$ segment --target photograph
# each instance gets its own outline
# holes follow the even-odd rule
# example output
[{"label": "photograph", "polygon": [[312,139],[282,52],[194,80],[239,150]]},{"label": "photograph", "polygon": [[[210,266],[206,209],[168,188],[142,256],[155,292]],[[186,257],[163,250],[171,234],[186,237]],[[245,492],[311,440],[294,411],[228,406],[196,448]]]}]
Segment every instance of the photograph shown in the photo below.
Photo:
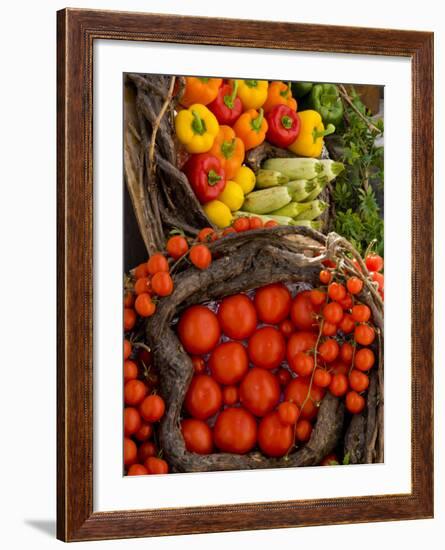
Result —
[{"label": "photograph", "polygon": [[123,437],[123,476],[384,463],[384,128],[385,86],[339,82],[311,82],[220,77],[124,73],[122,82],[123,112],[123,377],[122,428],[115,437]]}]

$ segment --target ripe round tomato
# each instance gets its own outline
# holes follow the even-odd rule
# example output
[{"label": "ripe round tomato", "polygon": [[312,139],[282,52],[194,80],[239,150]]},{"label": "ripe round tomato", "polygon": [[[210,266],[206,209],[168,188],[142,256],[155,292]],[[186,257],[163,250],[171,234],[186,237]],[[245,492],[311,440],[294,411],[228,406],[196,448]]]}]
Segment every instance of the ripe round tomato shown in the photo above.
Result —
[{"label": "ripe round tomato", "polygon": [[263,416],[272,410],[276,406],[279,401],[280,395],[280,386],[277,377],[265,369],[255,368],[250,369],[240,385],[240,402],[244,407],[257,416]]},{"label": "ripe round tomato", "polygon": [[375,330],[370,326],[365,324],[361,324],[355,327],[354,334],[354,338],[357,343],[366,346],[370,345],[374,341],[375,337]]},{"label": "ripe round tomato", "polygon": [[323,309],[323,313],[324,319],[330,323],[334,324],[338,324],[342,320],[343,314],[343,309],[339,303],[335,302],[328,303],[330,304],[325,305]]},{"label": "ripe round tomato", "polygon": [[249,412],[242,408],[227,408],[218,415],[214,428],[214,441],[217,448],[222,451],[231,453],[244,454],[251,450],[255,446],[257,437],[257,425],[254,416]]},{"label": "ripe round tomato", "polygon": [[293,425],[297,422],[300,412],[298,407],[293,403],[286,401],[282,401],[284,402],[280,403],[277,409],[280,420],[283,424],[288,425]]},{"label": "ripe round tomato", "polygon": [[190,251],[189,258],[193,265],[199,269],[203,270],[208,268],[212,261],[212,256],[210,251],[208,247],[204,244],[199,244],[193,246]]},{"label": "ripe round tomato", "polygon": [[330,373],[324,369],[320,368],[317,367],[316,372],[315,370],[313,381],[315,385],[319,387],[324,388],[328,387],[330,385],[331,379],[332,377]]},{"label": "ripe round tomato", "polygon": [[240,217],[242,218],[237,218],[233,223],[233,225],[232,225],[236,232],[242,232],[246,231],[250,229],[250,223],[248,218],[246,217]]},{"label": "ripe round tomato", "polygon": [[302,419],[297,422],[295,430],[296,439],[300,441],[301,442],[306,442],[310,439],[312,431],[313,428],[311,423],[307,420],[306,419]]},{"label": "ripe round tomato", "polygon": [[349,376],[349,382],[351,389],[359,393],[364,391],[368,388],[369,384],[369,377],[365,374],[359,370],[353,369]]},{"label": "ripe round tomato", "polygon": [[149,441],[147,441],[141,444],[138,450],[138,458],[141,463],[144,463],[148,457],[152,456],[156,456],[157,452],[156,446],[153,442]]},{"label": "ripe round tomato", "polygon": [[340,349],[338,344],[336,340],[332,339],[327,339],[318,347],[318,351],[322,359],[327,363],[334,361],[337,357]]},{"label": "ripe round tomato", "polygon": [[206,369],[206,365],[204,360],[202,357],[196,356],[192,356],[194,357],[191,357],[192,362],[194,371],[196,374],[200,374],[204,373]]},{"label": "ripe round tomato", "polygon": [[126,382],[129,380],[136,379],[138,375],[138,369],[137,364],[133,361],[128,359],[124,361],[124,382]]},{"label": "ripe round tomato", "polygon": [[124,307],[129,308],[133,307],[134,303],[134,298],[133,293],[127,291],[124,295],[124,299],[123,303]]},{"label": "ripe round tomato", "polygon": [[249,218],[249,227],[251,230],[256,229],[262,228],[263,226],[263,224],[262,219],[256,216],[253,216]]},{"label": "ripe round tomato", "polygon": [[150,294],[146,293],[138,295],[135,301],[135,309],[138,314],[142,317],[150,317],[155,313],[156,309],[156,305],[152,300]]},{"label": "ripe round tomato", "polygon": [[325,456],[323,460],[320,462],[320,466],[328,466],[339,465],[338,457],[337,457],[335,453],[330,453],[329,455]]},{"label": "ripe round tomato", "polygon": [[316,308],[313,304],[310,298],[310,291],[302,291],[293,300],[291,306],[291,320],[296,327],[302,330],[309,330],[315,326],[315,318]]},{"label": "ripe round tomato", "polygon": [[181,428],[186,447],[188,451],[200,454],[208,454],[212,452],[213,448],[213,440],[212,431],[206,423],[200,420],[194,419],[184,419],[181,423]]},{"label": "ripe round tomato", "polygon": [[366,322],[370,319],[371,316],[371,312],[370,308],[366,305],[362,304],[358,304],[352,307],[352,316],[354,321],[361,323]]},{"label": "ripe round tomato", "polygon": [[144,465],[140,464],[132,464],[129,469],[127,474],[128,476],[147,475],[148,471]]},{"label": "ripe round tomato", "polygon": [[279,382],[281,386],[285,386],[289,383],[292,378],[292,377],[289,371],[285,368],[281,368],[277,371],[276,375]]},{"label": "ripe round tomato", "polygon": [[182,315],[178,324],[178,332],[180,340],[184,348],[188,353],[196,355],[202,355],[210,352],[217,344],[220,338],[221,333],[217,317],[210,309],[201,305],[196,305],[188,308]]},{"label": "ripe round tomato", "polygon": [[149,275],[147,267],[147,262],[143,262],[145,263],[142,263],[135,268],[134,275],[135,279],[140,279],[138,278],[146,277]]},{"label": "ripe round tomato", "polygon": [[152,290],[151,282],[151,278],[146,277],[142,277],[138,279],[137,279],[134,286],[134,291],[136,295],[137,296],[144,293],[148,293],[150,294]]},{"label": "ripe round tomato", "polygon": [[144,383],[140,380],[132,379],[125,383],[124,388],[124,401],[126,405],[136,406],[140,404],[144,398],[147,393],[148,389]]},{"label": "ripe round tomato", "polygon": [[249,338],[248,345],[248,353],[250,361],[256,366],[266,369],[274,369],[280,365],[285,358],[286,350],[285,340],[280,331],[273,327],[266,326],[256,330],[254,334]]},{"label": "ripe round tomato", "polygon": [[130,436],[136,433],[140,429],[141,425],[141,417],[137,409],[133,407],[125,407],[124,412],[124,433],[126,436]]},{"label": "ripe round tomato", "polygon": [[279,226],[279,223],[275,220],[268,220],[264,225],[265,228],[273,228]]},{"label": "ripe round tomato", "polygon": [[286,454],[293,444],[293,430],[291,425],[282,423],[278,412],[275,411],[270,413],[261,420],[258,429],[258,444],[261,450],[266,456],[275,457],[280,457]]},{"label": "ripe round tomato", "polygon": [[339,326],[336,325],[325,320],[323,323],[322,328],[322,335],[325,336],[333,336],[337,333]]},{"label": "ripe round tomato", "polygon": [[370,275],[372,281],[377,283],[379,292],[384,290],[384,275],[380,273],[376,272],[371,272]]},{"label": "ripe round tomato", "polygon": [[154,457],[148,457],[143,465],[147,468],[149,474],[156,475],[163,474],[167,474],[169,470],[168,465],[166,461],[160,458]]},{"label": "ripe round tomato", "polygon": [[324,389],[318,387],[313,385],[310,392],[310,397],[306,402],[303,408],[301,408],[309,392],[309,379],[299,377],[292,380],[285,389],[284,400],[294,402],[301,410],[301,418],[312,419],[318,414],[318,406],[322,399],[325,393]]},{"label": "ripe round tomato", "polygon": [[329,365],[329,372],[333,375],[338,374],[342,374],[346,375],[349,371],[348,366],[344,364],[341,360],[337,360],[335,361]]},{"label": "ripe round tomato", "polygon": [[137,447],[134,441],[127,437],[124,437],[124,465],[129,466],[136,463],[137,457]]},{"label": "ripe round tomato", "polygon": [[194,376],[191,382],[185,398],[185,407],[191,416],[200,420],[204,420],[214,415],[222,407],[222,395],[220,387],[214,379],[207,375],[202,374]]},{"label": "ripe round tomato", "polygon": [[147,270],[150,275],[153,275],[158,272],[169,272],[169,267],[167,259],[160,253],[156,253],[150,257],[147,263]]},{"label": "ripe round tomato", "polygon": [[248,356],[245,348],[241,343],[231,341],[219,344],[211,353],[208,364],[213,378],[219,383],[225,385],[230,385],[238,383],[245,375],[249,367]]},{"label": "ripe round tomato", "polygon": [[354,330],[355,324],[354,320],[351,314],[347,313],[345,313],[343,317],[338,326],[338,327],[344,334],[348,334],[352,332]]},{"label": "ripe round tomato", "polygon": [[157,272],[159,273],[154,274],[151,281],[152,291],[159,296],[164,297],[170,295],[173,291],[174,286],[173,281],[169,273],[161,272]]},{"label": "ripe round tomato", "polygon": [[144,399],[140,405],[139,410],[143,419],[148,422],[156,422],[160,420],[163,415],[165,411],[165,404],[163,399],[158,395],[154,394],[148,396]]},{"label": "ripe round tomato", "polygon": [[342,396],[347,392],[348,388],[348,380],[345,374],[333,374],[329,389],[333,396],[339,397]]},{"label": "ripe round tomato", "polygon": [[311,290],[309,295],[311,301],[314,306],[319,306],[323,305],[326,301],[326,293],[318,289],[315,289]]},{"label": "ripe round tomato", "polygon": [[224,387],[222,391],[223,401],[225,405],[235,405],[239,400],[239,394],[238,387],[233,385],[229,385],[229,386]]},{"label": "ripe round tomato", "polygon": [[135,310],[131,308],[125,307],[124,310],[123,320],[124,330],[128,331],[132,330],[136,323],[136,315]]},{"label": "ripe round tomato", "polygon": [[353,346],[349,343],[348,342],[344,342],[341,347],[340,350],[340,357],[343,363],[347,364],[345,365],[350,365],[352,361],[354,350]]},{"label": "ripe round tomato", "polygon": [[351,294],[348,293],[343,299],[338,302],[344,310],[348,310],[352,308],[353,304],[353,302]]},{"label": "ripe round tomato", "polygon": [[346,290],[345,288],[342,284],[335,282],[330,283],[328,289],[328,294],[331,299],[335,301],[339,301],[343,300],[346,296]]},{"label": "ripe round tomato", "polygon": [[363,372],[369,370],[373,366],[375,362],[375,358],[374,354],[372,350],[368,348],[363,348],[358,350],[355,356],[354,362],[354,366],[359,370]]},{"label": "ripe round tomato", "polygon": [[383,268],[384,263],[383,259],[380,255],[376,254],[369,254],[365,259],[365,263],[368,270],[369,271],[373,271],[377,272],[382,270]]},{"label": "ripe round tomato", "polygon": [[321,283],[326,285],[329,284],[332,279],[332,274],[327,270],[322,270],[319,275],[320,281]]},{"label": "ripe round tomato", "polygon": [[350,277],[347,281],[347,288],[350,293],[354,295],[360,293],[363,287],[363,281],[357,277],[352,276],[354,277]]},{"label": "ripe round tomato", "polygon": [[314,360],[313,356],[305,352],[298,352],[293,356],[289,362],[289,367],[296,373],[300,376],[309,376],[312,372],[314,368]]},{"label": "ripe round tomato", "polygon": [[255,308],[251,300],[245,294],[237,294],[223,299],[218,310],[218,318],[222,331],[231,338],[239,340],[245,339],[252,335],[257,325],[257,316]]},{"label": "ripe round tomato", "polygon": [[201,229],[198,235],[198,241],[201,242],[211,242],[215,240],[215,235],[217,239],[217,237],[215,232],[213,228],[208,227]]},{"label": "ripe round tomato", "polygon": [[232,227],[228,227],[222,231],[222,236],[225,236],[236,233],[236,230]]},{"label": "ripe round tomato", "polygon": [[280,283],[276,283],[265,286],[261,288],[257,289],[254,300],[254,304],[257,312],[258,318],[265,323],[273,324],[277,324],[284,320],[288,315],[290,310],[292,299],[290,292],[284,284]]},{"label": "ripe round tomato", "polygon": [[123,346],[123,350],[124,360],[126,360],[130,357],[132,350],[132,345],[130,341],[126,339],[124,339]]},{"label": "ripe round tomato", "polygon": [[151,423],[143,422],[142,421],[140,429],[134,434],[135,438],[139,440],[140,441],[145,441],[151,437],[153,433],[153,428]]},{"label": "ripe round tomato", "polygon": [[345,403],[347,410],[353,414],[358,414],[364,409],[365,405],[365,399],[355,391],[351,391],[346,394]]},{"label": "ripe round tomato", "polygon": [[189,248],[187,241],[182,235],[175,235],[170,238],[167,243],[166,248],[167,252],[173,259],[177,260],[187,252]]},{"label": "ripe round tomato", "polygon": [[317,340],[317,336],[315,333],[306,331],[301,331],[293,333],[288,341],[287,346],[287,360],[289,364],[291,363],[293,358],[297,353],[301,352],[305,352],[314,349]]},{"label": "ripe round tomato", "polygon": [[294,327],[292,323],[289,319],[285,319],[280,323],[279,328],[280,331],[286,339],[290,338],[290,337],[294,332]]}]

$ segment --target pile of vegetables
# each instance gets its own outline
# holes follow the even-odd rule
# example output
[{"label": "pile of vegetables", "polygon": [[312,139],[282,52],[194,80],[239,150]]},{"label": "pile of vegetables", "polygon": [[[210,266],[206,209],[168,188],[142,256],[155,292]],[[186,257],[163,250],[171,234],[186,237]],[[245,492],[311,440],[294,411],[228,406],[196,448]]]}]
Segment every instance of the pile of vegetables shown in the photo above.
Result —
[{"label": "pile of vegetables", "polygon": [[[219,228],[228,227],[236,217],[251,214],[272,214],[267,219],[274,220],[283,225],[294,224],[321,228],[314,220],[327,208],[325,203],[316,200],[324,185],[340,172],[342,164],[324,165],[314,162],[321,153],[325,137],[336,130],[331,122],[325,127],[321,114],[314,110],[297,111],[297,102],[292,96],[291,85],[280,81],[244,80],[228,80],[209,78],[186,77],[184,93],[180,99],[181,107],[175,119],[176,135],[189,157],[182,167],[209,220]],[[306,163],[306,159],[292,159],[294,163],[278,163],[275,168],[266,166],[256,174],[243,164],[247,152],[266,142],[300,157],[312,157],[313,163]],[[251,191],[281,185],[277,182],[290,185],[263,192]],[[288,205],[284,213],[279,210]]]}]

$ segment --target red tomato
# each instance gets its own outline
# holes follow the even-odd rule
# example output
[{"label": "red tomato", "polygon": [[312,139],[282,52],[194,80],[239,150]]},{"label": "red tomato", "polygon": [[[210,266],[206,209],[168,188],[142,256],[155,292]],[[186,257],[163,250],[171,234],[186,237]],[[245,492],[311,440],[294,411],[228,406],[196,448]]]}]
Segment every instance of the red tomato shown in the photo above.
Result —
[{"label": "red tomato", "polygon": [[279,226],[279,223],[277,221],[273,220],[270,220],[266,222],[264,226],[266,228],[273,228]]},{"label": "red tomato", "polygon": [[313,356],[305,352],[299,352],[293,356],[289,362],[289,367],[296,373],[300,376],[309,376],[312,372],[314,368],[314,360]]},{"label": "red tomato", "polygon": [[359,370],[353,369],[349,376],[349,382],[351,389],[359,393],[364,391],[368,388],[369,384],[369,377],[365,374]]},{"label": "red tomato", "polygon": [[137,409],[133,407],[126,407],[124,410],[124,433],[126,436],[130,436],[136,433],[140,429],[141,425],[141,417]]},{"label": "red tomato", "polygon": [[213,440],[212,431],[206,423],[200,420],[194,419],[184,419],[181,423],[182,434],[188,451],[200,454],[208,454],[212,452],[213,448]]},{"label": "red tomato", "polygon": [[153,428],[151,423],[143,422],[142,421],[140,429],[134,434],[135,438],[139,440],[140,441],[144,441],[148,439],[152,436],[153,432]]},{"label": "red tomato", "polygon": [[140,464],[132,464],[129,469],[127,474],[128,476],[147,475],[148,471],[144,465]]},{"label": "red tomato", "polygon": [[170,238],[167,242],[166,249],[168,253],[173,259],[177,260],[187,252],[189,248],[187,241],[182,235],[175,235]]},{"label": "red tomato", "polygon": [[147,263],[147,270],[150,275],[153,275],[158,272],[169,272],[169,267],[167,259],[160,253],[156,253],[150,257]]},{"label": "red tomato", "polygon": [[297,422],[300,412],[298,407],[293,403],[285,401],[281,402],[277,409],[279,416],[281,422],[286,425],[293,425]]},{"label": "red tomato", "polygon": [[132,345],[130,341],[126,339],[124,339],[123,348],[124,360],[126,360],[130,357],[132,350]]},{"label": "red tomato", "polygon": [[332,339],[327,339],[318,347],[318,351],[322,359],[327,363],[334,361],[337,357],[339,353],[340,349],[338,344],[336,340]]},{"label": "red tomato", "polygon": [[376,272],[371,272],[370,275],[372,281],[377,283],[379,292],[384,290],[384,275],[380,273]]},{"label": "red tomato", "polygon": [[139,407],[139,411],[143,419],[148,422],[156,422],[160,420],[163,415],[165,411],[165,404],[163,399],[158,395],[148,395],[142,402]]},{"label": "red tomato", "polygon": [[375,337],[375,330],[371,326],[364,324],[359,324],[355,329],[354,334],[354,338],[357,343],[366,346],[370,345],[374,341]]},{"label": "red tomato", "polygon": [[334,374],[330,384],[329,389],[333,396],[339,397],[343,396],[347,392],[348,388],[348,380],[345,374]]},{"label": "red tomato", "polygon": [[223,401],[225,405],[232,405],[236,404],[239,400],[239,394],[238,387],[236,386],[230,385],[232,386],[227,386],[223,388],[222,393],[223,397]]},{"label": "red tomato", "polygon": [[297,422],[295,430],[296,439],[297,439],[301,442],[307,442],[310,438],[313,429],[312,425],[309,421],[305,419],[302,419]]},{"label": "red tomato", "polygon": [[315,333],[306,331],[302,331],[293,333],[288,341],[287,346],[287,360],[290,365],[294,356],[299,352],[305,352],[314,349],[317,340],[317,336]]},{"label": "red tomato", "polygon": [[319,275],[320,281],[323,284],[329,284],[332,278],[332,274],[327,270],[322,270]]},{"label": "red tomato", "polygon": [[290,449],[293,444],[293,431],[292,426],[283,424],[280,419],[279,413],[275,411],[270,413],[265,417],[261,421],[258,428],[258,444],[261,450],[266,456],[275,457],[280,457],[286,454]]},{"label": "red tomato", "polygon": [[314,289],[310,291],[310,299],[313,305],[318,306],[320,306],[326,302],[326,293],[318,289]]},{"label": "red tomato", "polygon": [[173,291],[174,286],[173,281],[169,273],[161,272],[157,272],[159,273],[154,274],[151,281],[151,285],[154,293],[159,296],[164,297],[170,295]]},{"label": "red tomato", "polygon": [[291,320],[296,327],[302,330],[310,330],[315,324],[315,317],[316,309],[310,298],[310,291],[305,291],[298,294],[293,300],[291,306]]},{"label": "red tomato", "polygon": [[124,360],[124,382],[126,382],[129,380],[136,379],[138,375],[138,369],[137,365],[134,361],[130,360],[126,360],[125,362]]},{"label": "red tomato", "polygon": [[340,357],[342,361],[343,362],[347,365],[350,365],[352,361],[353,353],[354,349],[352,345],[348,342],[344,342],[341,347],[340,350]]},{"label": "red tomato", "polygon": [[134,297],[132,293],[130,292],[126,292],[125,291],[123,304],[125,308],[129,308],[133,307],[134,303]]},{"label": "red tomato", "polygon": [[141,293],[143,294],[138,295],[135,302],[135,309],[138,314],[142,317],[150,317],[155,313],[156,309],[156,304],[152,300],[150,294],[146,293]]},{"label": "red tomato", "polygon": [[377,272],[382,270],[383,268],[384,263],[383,259],[380,255],[376,254],[369,254],[365,259],[365,263],[368,270],[369,271],[373,271]]},{"label": "red tomato", "polygon": [[335,301],[339,301],[343,300],[346,296],[346,291],[345,287],[341,284],[336,282],[333,282],[329,285],[328,290],[328,294],[331,299]]},{"label": "red tomato", "polygon": [[280,331],[273,327],[266,326],[259,329],[249,338],[248,345],[248,353],[250,360],[255,366],[267,369],[273,369],[279,366],[285,358],[286,348],[285,340]]},{"label": "red tomato", "polygon": [[135,310],[131,308],[125,307],[124,310],[123,321],[124,329],[125,331],[129,331],[133,329],[136,323],[136,315]]},{"label": "red tomato", "polygon": [[246,231],[250,229],[250,225],[249,218],[247,217],[240,217],[242,218],[237,218],[233,223],[233,225],[232,225],[236,232],[242,232]]},{"label": "red tomato", "polygon": [[222,451],[231,453],[244,454],[251,450],[255,446],[257,437],[257,425],[254,416],[249,412],[242,408],[227,408],[219,414],[214,427],[214,441],[217,448]]},{"label": "red tomato", "polygon": [[354,321],[361,323],[366,322],[370,319],[371,315],[371,311],[369,307],[366,305],[362,304],[358,304],[352,307],[352,317]]},{"label": "red tomato", "polygon": [[351,314],[347,313],[345,313],[343,317],[338,326],[338,327],[344,334],[348,334],[352,332],[354,329],[355,325],[354,320]]},{"label": "red tomato", "polygon": [[217,239],[217,237],[213,228],[207,227],[202,229],[201,229],[198,235],[198,241],[201,242],[211,242],[215,240],[215,235]]},{"label": "red tomato", "polygon": [[346,409],[353,414],[359,414],[364,409],[365,405],[365,399],[355,391],[351,391],[347,393],[345,400]]},{"label": "red tomato", "polygon": [[196,355],[202,355],[210,352],[216,345],[220,339],[221,333],[217,317],[211,310],[201,305],[196,305],[188,308],[182,315],[178,324],[178,332],[180,340],[184,348],[188,353]]},{"label": "red tomato", "polygon": [[325,336],[333,336],[337,333],[339,326],[336,325],[325,320],[323,323],[322,328],[322,335]]},{"label": "red tomato", "polygon": [[333,375],[338,374],[342,374],[346,375],[349,371],[348,366],[341,362],[341,360],[337,360],[335,361],[329,365],[329,372]]},{"label": "red tomato", "polygon": [[280,331],[287,340],[294,332],[294,327],[292,323],[289,319],[285,319],[280,323],[279,328]]},{"label": "red tomato", "polygon": [[332,376],[329,372],[321,368],[317,368],[315,371],[313,381],[315,385],[319,387],[324,388],[328,387],[331,381]]},{"label": "red tomato", "polygon": [[261,219],[259,217],[253,216],[249,218],[249,226],[251,230],[256,229],[262,228],[263,227],[263,223]]},{"label": "red tomato", "polygon": [[285,368],[281,368],[277,371],[276,375],[281,386],[285,386],[289,383],[292,378],[292,377],[289,371]]},{"label": "red tomato", "polygon": [[218,318],[222,331],[231,338],[242,340],[247,338],[252,335],[257,325],[257,316],[255,308],[250,299],[245,294],[237,294],[223,299],[218,310]]},{"label": "red tomato", "polygon": [[321,466],[328,466],[339,465],[338,457],[334,454],[336,453],[331,453],[325,457],[324,458],[320,463]]},{"label": "red tomato", "polygon": [[260,368],[251,368],[240,385],[240,402],[244,407],[257,416],[263,416],[272,410],[276,406],[279,401],[280,395],[280,386],[277,377],[268,371]]},{"label": "red tomato", "polygon": [[344,310],[348,310],[352,308],[353,304],[353,302],[351,294],[346,294],[345,298],[344,298],[338,302]]},{"label": "red tomato", "polygon": [[375,358],[374,354],[372,350],[368,348],[363,348],[358,350],[355,356],[354,361],[354,366],[359,370],[363,372],[369,370],[373,366],[375,362]]},{"label": "red tomato", "polygon": [[137,447],[134,441],[127,437],[124,437],[124,465],[129,466],[136,463],[137,457]]},{"label": "red tomato", "polygon": [[144,398],[148,390],[146,386],[143,382],[139,380],[132,379],[125,383],[124,388],[124,400],[126,405],[130,405],[134,406],[140,404]]},{"label": "red tomato", "polygon": [[143,465],[147,468],[149,474],[156,475],[163,474],[167,474],[169,470],[168,465],[166,461],[160,458],[154,457],[148,457]]},{"label": "red tomato", "polygon": [[145,262],[140,264],[135,268],[134,275],[135,279],[138,279],[142,277],[146,277],[148,275],[147,262]]},{"label": "red tomato", "polygon": [[363,281],[357,277],[352,276],[354,277],[350,277],[347,281],[347,288],[350,293],[354,295],[360,293],[363,287]]},{"label": "red tomato", "polygon": [[152,289],[151,282],[151,277],[142,277],[138,279],[137,279],[134,286],[134,291],[137,297],[138,295],[145,293],[151,293]]},{"label": "red tomato", "polygon": [[203,374],[194,376],[191,382],[184,401],[185,407],[191,416],[200,420],[204,420],[214,415],[222,407],[222,395],[220,387],[212,377]]},{"label": "red tomato", "polygon": [[138,458],[141,463],[144,463],[148,457],[153,456],[155,456],[157,453],[156,445],[152,442],[151,441],[147,441],[143,443],[139,446],[138,453]]},{"label": "red tomato", "polygon": [[342,320],[343,314],[343,309],[339,303],[335,302],[332,302],[324,306],[323,311],[323,315],[326,321],[333,324],[338,324]]},{"label": "red tomato", "polygon": [[261,288],[257,289],[254,300],[254,304],[257,312],[258,318],[265,323],[273,324],[277,324],[284,320],[288,316],[290,309],[292,300],[290,292],[284,284],[280,283],[276,283],[265,286]]},{"label": "red tomato", "polygon": [[198,244],[193,246],[190,251],[189,258],[193,265],[199,269],[203,270],[208,268],[212,261],[212,257],[211,253],[209,249],[206,245],[202,244]]},{"label": "red tomato", "polygon": [[232,341],[219,344],[212,352],[209,359],[209,368],[214,379],[219,383],[225,385],[230,385],[238,383],[244,376],[248,369],[249,365],[247,353],[245,348],[241,343]]},{"label": "red tomato", "polygon": [[318,410],[318,406],[322,399],[325,393],[323,389],[316,386],[312,386],[309,398],[302,409],[301,407],[309,392],[309,379],[300,377],[292,380],[285,389],[284,400],[294,402],[301,410],[301,417],[308,419],[314,418],[317,414]]},{"label": "red tomato", "polygon": [[205,372],[206,368],[205,362],[203,358],[198,356],[194,356],[192,357],[191,358],[192,362],[194,371],[196,374],[201,374]]}]

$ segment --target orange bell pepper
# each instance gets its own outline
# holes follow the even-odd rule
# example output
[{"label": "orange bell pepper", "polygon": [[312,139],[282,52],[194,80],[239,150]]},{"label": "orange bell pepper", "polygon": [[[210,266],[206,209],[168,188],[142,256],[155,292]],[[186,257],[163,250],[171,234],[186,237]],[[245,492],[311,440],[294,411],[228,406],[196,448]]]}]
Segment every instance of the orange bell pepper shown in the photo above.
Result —
[{"label": "orange bell pepper", "polygon": [[237,137],[233,129],[229,126],[221,125],[212,147],[209,152],[211,155],[216,156],[219,160],[228,180],[234,177],[244,161],[245,149],[243,141]]},{"label": "orange bell pepper", "polygon": [[252,109],[247,110],[240,116],[234,125],[233,129],[238,137],[243,141],[246,151],[260,145],[265,140],[265,136],[268,129],[268,125],[266,120],[264,117],[264,111],[261,107],[259,111]]},{"label": "orange bell pepper", "polygon": [[297,108],[297,102],[292,96],[290,84],[286,84],[281,81],[274,81],[269,85],[268,89],[268,93],[266,101],[263,106],[263,108],[266,114],[272,110],[275,106],[281,104],[285,105],[289,107],[296,112]]},{"label": "orange bell pepper", "polygon": [[222,78],[185,77],[186,84],[184,92],[180,102],[183,106],[188,107],[196,103],[206,105],[212,102],[216,98],[219,89],[222,83]]}]

